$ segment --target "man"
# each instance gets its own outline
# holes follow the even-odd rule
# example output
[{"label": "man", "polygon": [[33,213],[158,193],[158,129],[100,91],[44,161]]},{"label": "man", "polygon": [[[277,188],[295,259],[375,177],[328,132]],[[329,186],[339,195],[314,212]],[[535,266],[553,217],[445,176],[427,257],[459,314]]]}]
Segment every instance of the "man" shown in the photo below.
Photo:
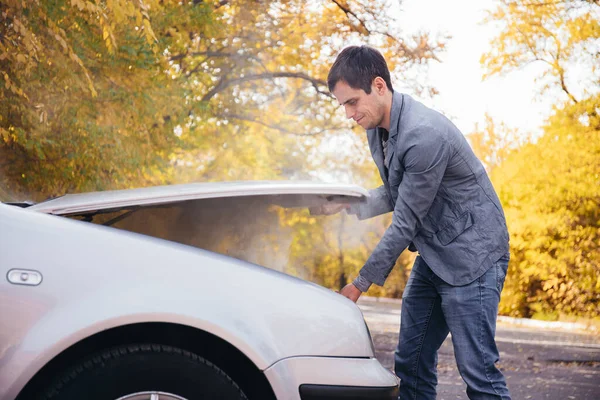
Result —
[{"label": "man", "polygon": [[386,59],[376,50],[366,46],[344,48],[329,71],[328,88],[344,108],[347,116],[366,129],[371,152],[384,184],[371,192],[366,203],[355,205],[330,205],[312,212],[329,215],[345,209],[363,219],[393,211],[392,222],[353,283],[346,285],[339,293],[354,301],[374,283],[382,286],[404,248],[419,252],[403,295],[399,343],[395,355],[395,371],[401,380],[400,399],[435,399],[437,380],[437,351],[447,336],[451,332],[458,369],[467,386],[467,394],[470,399],[511,399],[504,378],[495,364],[500,357],[494,339],[499,300],[509,261],[509,239],[504,215],[500,202],[482,165],[459,130],[443,115],[426,107],[409,96],[393,91]]}]

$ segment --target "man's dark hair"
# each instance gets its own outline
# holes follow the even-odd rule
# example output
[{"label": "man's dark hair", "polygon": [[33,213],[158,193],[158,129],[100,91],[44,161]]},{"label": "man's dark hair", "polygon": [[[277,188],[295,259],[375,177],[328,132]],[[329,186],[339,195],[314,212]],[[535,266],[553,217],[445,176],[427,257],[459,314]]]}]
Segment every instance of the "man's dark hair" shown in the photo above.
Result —
[{"label": "man's dark hair", "polygon": [[389,70],[386,62],[382,54],[377,50],[368,46],[350,46],[343,49],[337,57],[329,72],[327,80],[328,87],[331,93],[339,81],[345,81],[348,85],[354,89],[361,89],[370,94],[373,80],[377,77],[381,77],[385,82],[389,90],[393,92]]}]

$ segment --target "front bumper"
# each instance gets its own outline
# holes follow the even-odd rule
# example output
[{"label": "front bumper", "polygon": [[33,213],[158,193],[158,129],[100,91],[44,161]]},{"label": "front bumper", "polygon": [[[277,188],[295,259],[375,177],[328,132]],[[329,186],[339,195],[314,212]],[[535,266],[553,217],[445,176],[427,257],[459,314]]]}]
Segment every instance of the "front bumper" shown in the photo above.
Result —
[{"label": "front bumper", "polygon": [[382,366],[376,358],[306,357],[292,357],[279,361],[264,371],[278,400],[306,400],[339,399],[365,400],[369,399],[396,400],[398,396],[398,389],[399,379],[393,374]]}]

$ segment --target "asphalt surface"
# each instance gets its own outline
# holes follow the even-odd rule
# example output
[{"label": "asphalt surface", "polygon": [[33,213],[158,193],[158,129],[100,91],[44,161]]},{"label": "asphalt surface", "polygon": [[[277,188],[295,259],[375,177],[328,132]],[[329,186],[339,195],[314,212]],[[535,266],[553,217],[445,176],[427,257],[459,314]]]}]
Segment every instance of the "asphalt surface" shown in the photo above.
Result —
[{"label": "asphalt surface", "polygon": [[[513,400],[600,400],[600,333],[594,333],[562,329],[551,329],[547,327],[529,327],[507,321],[498,322],[496,338],[500,354],[499,366],[506,378]],[[400,317],[400,304],[360,300],[359,304],[372,335],[376,350],[376,356],[385,367],[393,370],[393,353],[397,345]],[[469,399],[466,395],[466,386],[459,375],[454,358],[451,339],[449,336],[440,349],[438,355],[438,400]]]}]

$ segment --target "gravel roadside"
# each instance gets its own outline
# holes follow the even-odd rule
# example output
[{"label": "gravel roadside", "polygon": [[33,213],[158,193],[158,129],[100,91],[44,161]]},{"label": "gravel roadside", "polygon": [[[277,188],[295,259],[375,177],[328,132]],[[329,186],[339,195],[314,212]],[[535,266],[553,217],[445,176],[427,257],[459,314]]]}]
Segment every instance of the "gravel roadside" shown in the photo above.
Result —
[{"label": "gravel roadside", "polygon": [[[499,365],[506,377],[513,400],[573,400],[600,400],[600,333],[593,331],[587,331],[581,326],[574,324],[560,325],[538,321],[531,323],[524,320],[505,318],[499,318],[496,337],[501,360]],[[361,298],[359,304],[373,337],[376,350],[376,356],[385,367],[393,370],[393,353],[397,344],[400,318],[400,301],[378,301],[372,298]],[[467,399],[465,391],[466,387],[457,370],[452,347],[451,336],[442,345],[438,354],[438,400]]]}]

